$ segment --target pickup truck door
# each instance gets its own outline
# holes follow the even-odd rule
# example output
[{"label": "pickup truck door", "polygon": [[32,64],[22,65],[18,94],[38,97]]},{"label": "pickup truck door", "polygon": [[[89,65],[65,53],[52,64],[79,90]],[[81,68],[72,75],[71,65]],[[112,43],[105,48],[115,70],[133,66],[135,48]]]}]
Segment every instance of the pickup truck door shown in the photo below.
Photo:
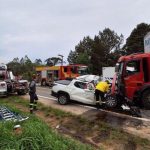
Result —
[{"label": "pickup truck door", "polygon": [[88,104],[95,104],[94,95],[94,90],[87,89],[87,83],[82,82],[78,81],[75,81],[70,87],[70,98],[73,100]]}]

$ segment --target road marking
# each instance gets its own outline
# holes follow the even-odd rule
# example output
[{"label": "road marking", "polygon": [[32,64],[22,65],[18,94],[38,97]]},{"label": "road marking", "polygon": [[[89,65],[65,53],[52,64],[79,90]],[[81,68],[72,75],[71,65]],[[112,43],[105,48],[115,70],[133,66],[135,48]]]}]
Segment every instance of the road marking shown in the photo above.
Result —
[{"label": "road marking", "polygon": [[[144,118],[135,117],[124,114],[119,113],[111,111],[100,109],[98,110],[100,111],[113,114],[119,116],[123,116],[128,118],[133,119],[133,118],[141,121],[145,121],[150,122],[150,119]],[[83,107],[92,109],[96,110],[94,109],[98,109],[96,108],[94,106],[92,107],[93,106],[88,106],[77,104],[73,104],[81,107]],[[51,98],[39,95],[37,96],[45,99],[48,99],[56,101],[58,100],[55,98]]]},{"label": "road marking", "polygon": [[48,99],[56,101],[57,99],[52,97],[52,98],[47,97],[39,95],[36,96],[46,99]]}]

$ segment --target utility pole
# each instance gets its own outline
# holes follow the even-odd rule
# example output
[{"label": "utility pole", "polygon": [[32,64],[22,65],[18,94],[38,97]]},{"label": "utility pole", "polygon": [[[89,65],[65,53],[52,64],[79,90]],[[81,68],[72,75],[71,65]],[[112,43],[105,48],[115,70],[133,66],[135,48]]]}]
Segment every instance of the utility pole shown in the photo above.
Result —
[{"label": "utility pole", "polygon": [[61,64],[63,67],[63,58],[64,56],[60,54],[57,55],[61,57]]}]

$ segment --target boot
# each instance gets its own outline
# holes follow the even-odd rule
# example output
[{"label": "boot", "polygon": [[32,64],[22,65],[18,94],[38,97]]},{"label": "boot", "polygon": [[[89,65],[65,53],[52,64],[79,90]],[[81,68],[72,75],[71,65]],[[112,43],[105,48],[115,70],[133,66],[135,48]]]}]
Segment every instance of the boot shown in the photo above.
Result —
[{"label": "boot", "polygon": [[33,114],[33,109],[30,109],[30,114]]}]

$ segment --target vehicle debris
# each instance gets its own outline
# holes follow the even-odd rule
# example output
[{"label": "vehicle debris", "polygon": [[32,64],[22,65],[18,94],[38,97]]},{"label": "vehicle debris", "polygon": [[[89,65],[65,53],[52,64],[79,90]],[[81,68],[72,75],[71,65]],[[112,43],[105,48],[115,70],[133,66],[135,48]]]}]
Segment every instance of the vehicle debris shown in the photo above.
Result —
[{"label": "vehicle debris", "polygon": [[0,121],[12,121],[16,122],[17,121],[21,122],[28,119],[30,117],[23,116],[17,113],[10,110],[6,107],[4,106],[0,106]]}]

